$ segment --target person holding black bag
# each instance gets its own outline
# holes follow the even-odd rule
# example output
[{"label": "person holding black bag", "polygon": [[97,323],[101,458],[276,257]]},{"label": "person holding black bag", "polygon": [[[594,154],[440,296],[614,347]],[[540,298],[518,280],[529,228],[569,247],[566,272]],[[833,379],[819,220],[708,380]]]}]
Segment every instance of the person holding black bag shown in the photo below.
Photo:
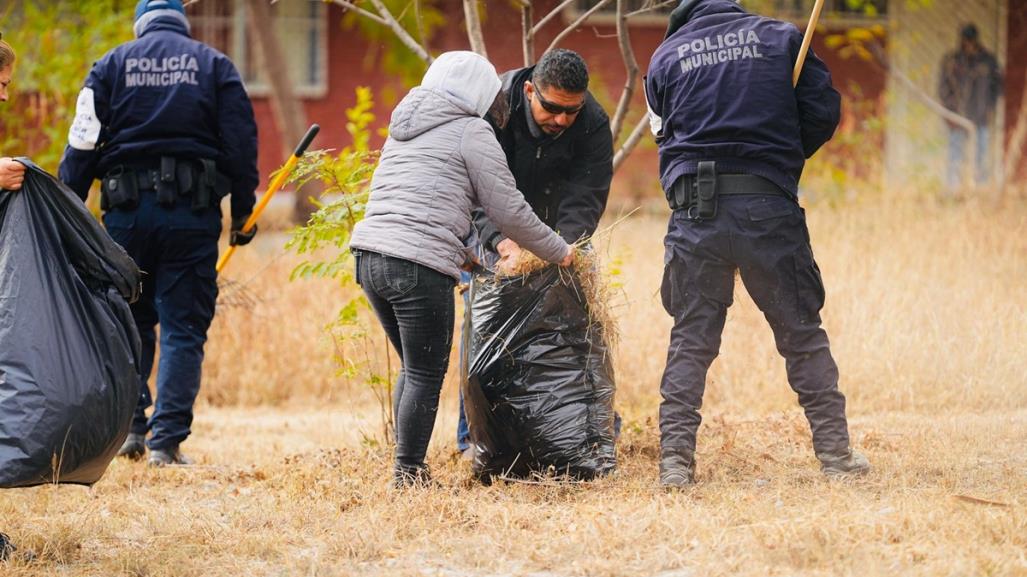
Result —
[{"label": "person holding black bag", "polygon": [[[10,190],[15,191],[20,189],[24,180],[25,166],[10,157],[0,157],[0,190]],[[6,102],[8,98],[8,87],[12,79],[16,56],[12,47],[0,37],[0,102]],[[7,535],[0,531],[0,561],[5,560],[15,548]]]},{"label": "person holding black bag", "polygon": [[503,151],[484,116],[495,106],[503,105],[500,80],[491,63],[473,52],[458,51],[441,54],[428,69],[420,86],[411,90],[394,110],[381,160],[372,179],[371,194],[364,219],[355,226],[350,245],[356,257],[356,277],[403,363],[394,391],[396,450],[393,480],[397,487],[426,484],[430,478],[425,458],[438,407],[439,395],[448,364],[454,326],[454,289],[461,272],[474,266],[474,258],[465,247],[473,244],[471,210],[479,205],[503,233],[545,260],[568,267],[573,261],[575,250],[537,217],[516,187]]}]

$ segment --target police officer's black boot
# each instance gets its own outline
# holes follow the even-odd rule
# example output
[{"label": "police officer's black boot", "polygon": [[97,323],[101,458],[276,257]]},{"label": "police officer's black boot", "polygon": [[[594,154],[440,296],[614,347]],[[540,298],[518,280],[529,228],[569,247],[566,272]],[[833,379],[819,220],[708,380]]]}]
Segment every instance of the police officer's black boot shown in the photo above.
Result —
[{"label": "police officer's black boot", "polygon": [[117,457],[125,457],[134,460],[140,459],[144,456],[146,448],[145,445],[145,434],[130,433],[117,453]]},{"label": "police officer's black boot", "polygon": [[850,476],[860,476],[869,472],[871,468],[869,462],[866,457],[857,451],[850,448],[843,452],[834,454],[826,453],[817,454],[817,458],[821,461],[821,471],[829,478],[842,478]]},{"label": "police officer's black boot", "polygon": [[11,542],[9,537],[5,533],[0,533],[0,561],[6,560],[16,549]]},{"label": "police officer's black boot", "polygon": [[694,453],[685,449],[670,447],[661,449],[660,474],[660,485],[668,489],[677,489],[686,488],[695,484],[694,473]]}]

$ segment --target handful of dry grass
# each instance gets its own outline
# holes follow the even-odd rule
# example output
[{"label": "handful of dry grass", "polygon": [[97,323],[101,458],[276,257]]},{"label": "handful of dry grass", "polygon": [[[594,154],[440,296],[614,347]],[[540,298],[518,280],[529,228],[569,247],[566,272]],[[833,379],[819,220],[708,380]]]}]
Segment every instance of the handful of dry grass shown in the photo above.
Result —
[{"label": "handful of dry grass", "polygon": [[[580,241],[574,245],[576,252],[574,263],[571,267],[559,269],[561,275],[573,275],[584,293],[583,298],[589,318],[589,330],[598,329],[610,347],[615,346],[618,339],[617,327],[610,309],[611,295],[610,285],[601,269],[597,251],[587,245],[587,241]],[[527,276],[552,265],[523,248],[516,259],[497,268],[495,276],[496,281]]]},{"label": "handful of dry grass", "polygon": [[[610,348],[616,347],[619,335],[611,309],[612,293],[611,286],[601,269],[597,250],[593,248],[594,241],[607,234],[639,209],[635,208],[604,229],[597,231],[590,237],[581,239],[572,245],[576,253],[573,265],[568,269],[561,269],[561,274],[571,274],[576,276],[584,293],[584,300],[589,318],[589,329],[598,328]],[[527,276],[551,265],[527,250],[521,249],[517,259],[497,267],[495,280]]]}]

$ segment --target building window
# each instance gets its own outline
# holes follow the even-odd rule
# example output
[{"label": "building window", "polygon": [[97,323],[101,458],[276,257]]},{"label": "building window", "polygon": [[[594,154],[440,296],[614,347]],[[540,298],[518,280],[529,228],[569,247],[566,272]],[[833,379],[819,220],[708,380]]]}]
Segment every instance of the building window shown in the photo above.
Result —
[{"label": "building window", "polygon": [[[279,0],[272,5],[275,29],[290,79],[299,97],[321,97],[327,93],[327,56],[326,5],[322,0]],[[242,75],[248,92],[253,96],[266,95],[270,90],[261,60],[262,56],[257,49],[247,26],[247,8],[245,0],[209,1],[192,3],[187,9],[193,36],[223,52],[231,58]]]},{"label": "building window", "polygon": [[[861,22],[874,21],[886,19],[888,0],[826,0],[821,19],[826,23],[857,24]],[[805,23],[811,12],[815,0],[744,0],[742,4],[746,9],[756,13],[782,19]],[[668,14],[679,4],[678,0],[627,0],[626,13],[649,8],[653,9],[629,20],[633,24],[666,26]],[[611,1],[593,15],[590,21],[598,24],[613,23],[616,15],[616,1]],[[565,20],[571,22],[596,4],[596,0],[578,0],[566,11]]]}]

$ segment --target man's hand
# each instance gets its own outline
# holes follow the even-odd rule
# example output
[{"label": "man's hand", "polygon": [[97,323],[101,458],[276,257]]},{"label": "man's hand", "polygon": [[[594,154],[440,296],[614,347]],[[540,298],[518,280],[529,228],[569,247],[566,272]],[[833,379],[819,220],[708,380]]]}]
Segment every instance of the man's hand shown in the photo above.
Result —
[{"label": "man's hand", "polygon": [[240,217],[233,217],[232,222],[232,226],[230,236],[230,246],[243,246],[247,244],[253,239],[257,232],[258,228],[256,223],[249,232],[243,232],[242,229],[249,215]]},{"label": "man's hand", "polygon": [[505,238],[496,245],[497,252],[501,258],[509,258],[516,260],[519,256],[519,254],[522,249],[516,242],[508,238]]},{"label": "man's hand", "polygon": [[520,259],[522,249],[516,242],[507,238],[499,242],[496,246],[496,250],[500,257],[496,265],[497,269],[501,272],[508,274]]},{"label": "man's hand", "polygon": [[9,157],[0,158],[0,189],[16,191],[21,189],[24,180],[24,176],[26,168],[23,164]]},{"label": "man's hand", "polygon": [[574,262],[575,258],[576,250],[573,245],[569,245],[567,254],[561,262],[559,263],[561,267],[567,267],[571,266]]}]

